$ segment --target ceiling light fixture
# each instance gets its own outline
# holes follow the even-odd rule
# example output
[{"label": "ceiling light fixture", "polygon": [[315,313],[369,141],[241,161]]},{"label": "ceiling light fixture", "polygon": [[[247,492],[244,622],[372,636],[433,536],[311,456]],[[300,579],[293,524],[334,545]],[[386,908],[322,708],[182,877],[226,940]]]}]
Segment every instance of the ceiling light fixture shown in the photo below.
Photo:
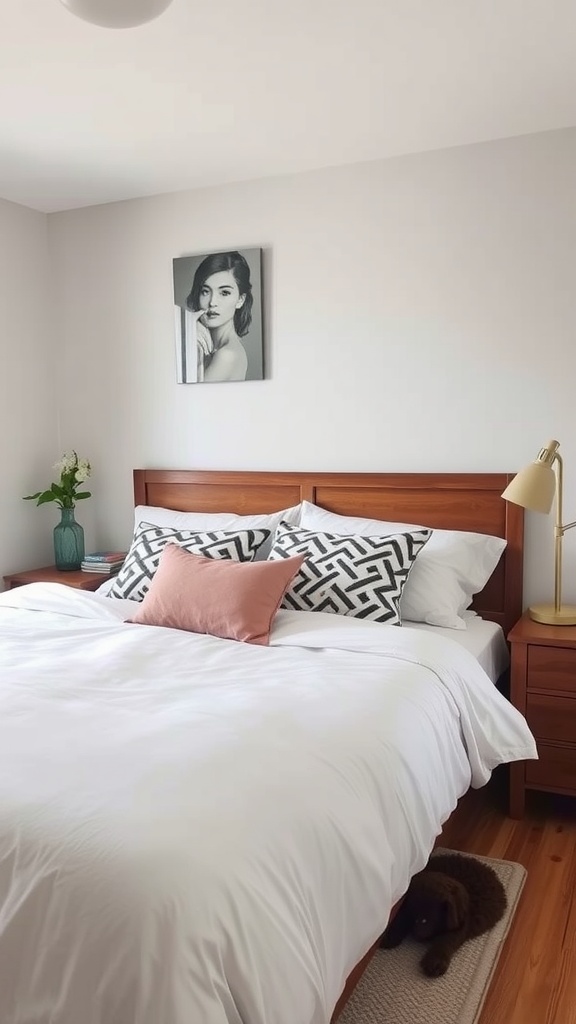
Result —
[{"label": "ceiling light fixture", "polygon": [[153,20],[167,9],[172,0],[61,0],[62,4],[72,13],[83,20],[102,27],[119,29],[134,27]]}]

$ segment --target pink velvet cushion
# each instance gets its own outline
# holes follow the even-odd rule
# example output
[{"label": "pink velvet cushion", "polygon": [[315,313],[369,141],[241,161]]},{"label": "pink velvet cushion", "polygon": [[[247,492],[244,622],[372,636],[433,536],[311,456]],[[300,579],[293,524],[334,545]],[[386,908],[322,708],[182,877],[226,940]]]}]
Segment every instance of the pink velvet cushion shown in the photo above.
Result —
[{"label": "pink velvet cushion", "polygon": [[256,644],[267,645],[272,622],[286,590],[302,564],[304,556],[297,556],[282,560],[244,563],[226,559],[215,559],[190,553],[175,544],[168,544],[163,552],[148,591],[130,621],[134,623],[168,627]]}]

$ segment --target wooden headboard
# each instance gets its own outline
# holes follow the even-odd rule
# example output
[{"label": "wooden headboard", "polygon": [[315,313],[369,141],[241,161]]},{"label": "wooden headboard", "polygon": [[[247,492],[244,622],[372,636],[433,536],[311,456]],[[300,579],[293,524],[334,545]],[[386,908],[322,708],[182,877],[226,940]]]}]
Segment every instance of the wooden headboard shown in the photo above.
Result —
[{"label": "wooden headboard", "polygon": [[507,546],[499,565],[483,591],[476,596],[473,606],[483,617],[498,622],[507,633],[522,612],[523,535],[523,509],[505,501],[500,496],[514,474],[397,474],[365,473],[160,470],[136,469],[134,473],[135,504],[171,508],[179,511],[234,512],[240,514],[270,513],[307,500],[335,513],[419,524],[433,528],[486,533],[506,538]]}]

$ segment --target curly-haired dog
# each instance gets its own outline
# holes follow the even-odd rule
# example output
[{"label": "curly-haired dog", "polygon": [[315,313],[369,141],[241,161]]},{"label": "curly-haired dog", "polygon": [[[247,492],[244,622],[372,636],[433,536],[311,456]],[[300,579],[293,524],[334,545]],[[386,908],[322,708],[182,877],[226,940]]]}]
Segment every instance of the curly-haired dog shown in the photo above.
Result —
[{"label": "curly-haired dog", "polygon": [[380,939],[380,948],[394,948],[409,934],[419,941],[433,940],[420,962],[422,971],[433,978],[445,973],[456,950],[467,940],[477,937],[494,926],[502,917],[506,908],[506,898],[504,888],[493,870],[487,864],[468,856],[452,853],[433,855],[424,869],[413,877],[400,909]]}]

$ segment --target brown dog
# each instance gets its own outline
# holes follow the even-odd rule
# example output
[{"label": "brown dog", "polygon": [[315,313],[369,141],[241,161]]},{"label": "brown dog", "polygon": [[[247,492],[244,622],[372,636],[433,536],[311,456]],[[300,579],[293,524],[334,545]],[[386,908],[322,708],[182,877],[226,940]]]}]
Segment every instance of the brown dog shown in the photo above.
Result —
[{"label": "brown dog", "polygon": [[505,891],[499,879],[489,866],[472,857],[454,853],[433,855],[424,869],[413,877],[400,908],[380,940],[380,948],[394,948],[409,934],[419,941],[433,941],[420,962],[423,972],[432,977],[443,975],[449,967],[453,954],[467,940],[478,936],[493,927],[504,914],[506,907]]}]

